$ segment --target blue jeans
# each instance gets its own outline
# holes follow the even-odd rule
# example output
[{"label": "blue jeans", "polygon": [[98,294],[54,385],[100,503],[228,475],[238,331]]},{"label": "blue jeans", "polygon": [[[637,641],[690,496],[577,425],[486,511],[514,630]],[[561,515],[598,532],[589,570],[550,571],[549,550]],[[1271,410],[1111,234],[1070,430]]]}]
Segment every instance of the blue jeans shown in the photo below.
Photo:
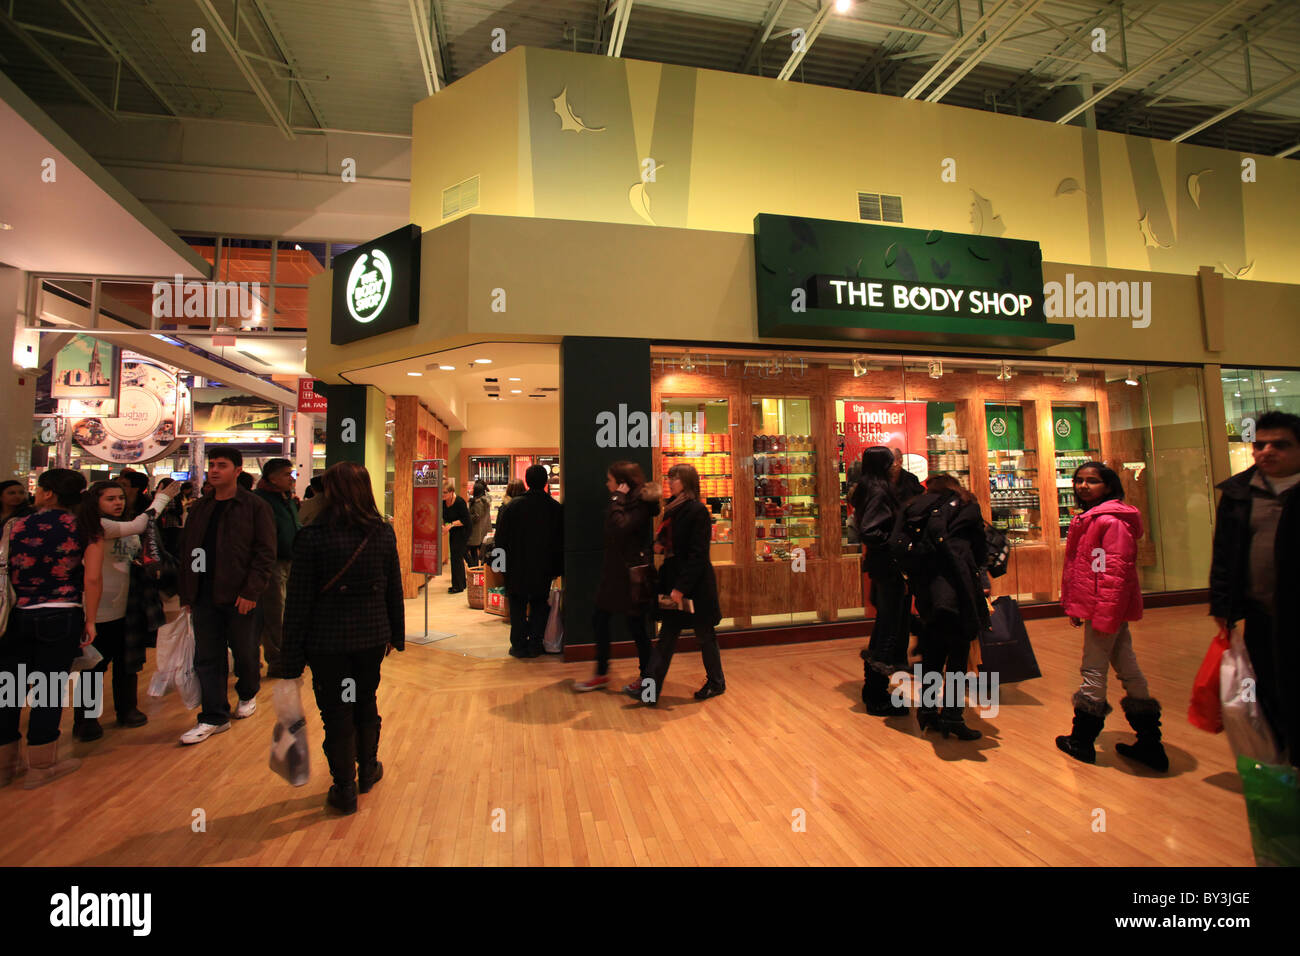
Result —
[{"label": "blue jeans", "polygon": [[[23,665],[29,677],[37,673],[45,674],[46,690],[41,706],[31,707],[27,734],[28,746],[39,746],[57,741],[63,706],[62,690],[53,694],[54,689],[65,687],[74,659],[80,655],[79,647],[84,631],[84,614],[82,608],[61,608],[13,609],[8,630],[0,642],[0,672],[10,675],[7,680],[15,690],[14,706],[0,707],[0,745],[20,740],[19,720],[27,688],[16,687],[18,665]],[[63,674],[63,682],[54,676]]]}]

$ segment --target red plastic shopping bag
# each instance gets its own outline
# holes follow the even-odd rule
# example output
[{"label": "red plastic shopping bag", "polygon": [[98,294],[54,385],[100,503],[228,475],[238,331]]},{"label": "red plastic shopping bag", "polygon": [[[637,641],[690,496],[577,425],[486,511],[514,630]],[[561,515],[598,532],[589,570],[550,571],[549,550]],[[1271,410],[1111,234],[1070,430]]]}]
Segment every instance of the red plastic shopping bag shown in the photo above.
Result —
[{"label": "red plastic shopping bag", "polygon": [[1195,726],[1210,733],[1218,733],[1224,730],[1220,689],[1220,674],[1222,659],[1230,644],[1227,630],[1221,630],[1212,641],[1194,681],[1188,715],[1188,719]]}]

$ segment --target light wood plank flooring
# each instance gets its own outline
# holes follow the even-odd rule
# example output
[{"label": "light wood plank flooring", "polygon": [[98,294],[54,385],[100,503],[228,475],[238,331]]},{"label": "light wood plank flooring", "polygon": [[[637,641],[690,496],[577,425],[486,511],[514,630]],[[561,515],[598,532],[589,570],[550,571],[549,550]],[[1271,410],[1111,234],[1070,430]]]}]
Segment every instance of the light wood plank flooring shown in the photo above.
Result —
[{"label": "light wood plank flooring", "polygon": [[[701,705],[690,698],[704,676],[697,652],[679,654],[659,708],[644,708],[615,693],[572,694],[570,681],[588,674],[591,664],[469,656],[464,641],[412,647],[387,659],[380,694],[386,776],[351,818],[328,817],[321,808],[328,782],[318,714],[308,706],[313,762],[311,783],[295,790],[266,767],[273,716],[269,681],[263,685],[257,715],[197,747],[181,748],[176,739],[193,721],[174,696],[142,702],[151,723],[136,731],[107,726],[101,742],[70,745],[86,762],[78,773],[33,792],[14,784],[0,791],[0,865],[965,865],[1253,865],[1248,826],[1227,742],[1192,728],[1185,717],[1190,685],[1213,631],[1201,606],[1150,611],[1132,632],[1153,693],[1166,704],[1166,739],[1173,766],[1168,775],[1152,774],[1115,756],[1114,742],[1133,738],[1120,717],[1117,684],[1097,766],[1077,764],[1056,750],[1052,737],[1069,729],[1081,638],[1064,620],[1033,621],[1028,625],[1045,678],[1005,689],[997,717],[970,721],[987,735],[972,745],[918,733],[913,720],[869,718],[860,703],[860,642],[843,641],[723,651],[729,692]],[[435,628],[475,632],[470,644],[506,643],[506,627],[462,612],[464,598],[439,591],[430,601]],[[423,625],[423,607],[414,600],[407,615],[413,631]],[[628,660],[612,666],[619,684],[633,675]],[[200,808],[206,819],[205,833],[191,826]],[[1105,832],[1093,830],[1098,809],[1105,812]]]}]

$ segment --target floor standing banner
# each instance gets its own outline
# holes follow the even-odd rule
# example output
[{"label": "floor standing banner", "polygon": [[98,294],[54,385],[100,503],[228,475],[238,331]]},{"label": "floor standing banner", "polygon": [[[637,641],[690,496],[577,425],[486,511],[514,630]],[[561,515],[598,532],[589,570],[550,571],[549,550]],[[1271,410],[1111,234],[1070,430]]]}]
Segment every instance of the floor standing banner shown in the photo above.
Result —
[{"label": "floor standing banner", "polygon": [[435,576],[439,573],[441,561],[441,490],[445,465],[444,460],[414,460],[413,464],[413,490],[412,501],[413,509],[411,555],[411,568],[413,573]]}]

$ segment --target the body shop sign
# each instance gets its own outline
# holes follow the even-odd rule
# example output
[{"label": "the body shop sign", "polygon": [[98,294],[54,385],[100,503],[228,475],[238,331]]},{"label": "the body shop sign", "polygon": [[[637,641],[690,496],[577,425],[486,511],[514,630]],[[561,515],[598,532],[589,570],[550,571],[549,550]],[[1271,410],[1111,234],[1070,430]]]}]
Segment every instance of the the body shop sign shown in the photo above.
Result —
[{"label": "the body shop sign", "polygon": [[864,449],[877,445],[900,450],[903,454],[903,467],[923,482],[928,476],[928,463],[926,451],[927,402],[889,402],[846,400],[844,404],[844,462],[846,469],[860,459]]},{"label": "the body shop sign", "polygon": [[411,224],[333,258],[331,266],[333,275],[333,294],[331,344],[344,344],[418,323],[420,247],[420,227]]}]

